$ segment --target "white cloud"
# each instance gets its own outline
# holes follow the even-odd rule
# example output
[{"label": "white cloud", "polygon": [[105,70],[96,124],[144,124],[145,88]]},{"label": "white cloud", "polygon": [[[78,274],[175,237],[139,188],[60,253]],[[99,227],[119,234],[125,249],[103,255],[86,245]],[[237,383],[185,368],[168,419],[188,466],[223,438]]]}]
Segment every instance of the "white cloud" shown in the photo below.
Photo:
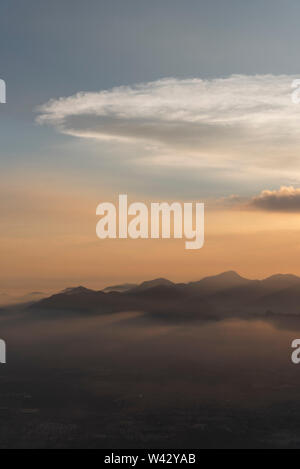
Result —
[{"label": "white cloud", "polygon": [[300,136],[300,105],[293,104],[291,97],[292,90],[291,84],[295,77],[283,75],[245,76],[235,75],[228,78],[207,80],[195,79],[184,80],[166,79],[150,83],[139,84],[131,87],[121,87],[95,93],[80,93],[74,96],[50,101],[39,108],[38,123],[55,126],[60,132],[74,136],[102,140],[112,140],[123,145],[129,142],[138,145],[140,155],[139,162],[160,165],[195,167],[224,167],[242,171],[277,171],[295,176],[298,167]]}]

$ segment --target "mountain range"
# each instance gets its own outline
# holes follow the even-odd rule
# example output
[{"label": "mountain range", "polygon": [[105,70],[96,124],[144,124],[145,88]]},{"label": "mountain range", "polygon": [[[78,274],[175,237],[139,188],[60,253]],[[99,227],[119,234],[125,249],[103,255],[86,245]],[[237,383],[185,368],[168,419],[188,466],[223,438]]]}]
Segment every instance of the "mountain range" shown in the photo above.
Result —
[{"label": "mountain range", "polygon": [[84,313],[103,314],[128,311],[140,311],[160,317],[182,319],[192,318],[205,319],[220,319],[225,317],[278,314],[283,315],[300,315],[300,277],[293,275],[282,274],[274,275],[263,280],[252,280],[244,278],[234,271],[229,271],[214,276],[206,277],[196,282],[182,283],[174,283],[169,280],[161,278],[144,282],[138,285],[127,284],[110,287],[97,291],[82,287],[69,288],[59,293],[31,304],[31,309],[35,311]]}]

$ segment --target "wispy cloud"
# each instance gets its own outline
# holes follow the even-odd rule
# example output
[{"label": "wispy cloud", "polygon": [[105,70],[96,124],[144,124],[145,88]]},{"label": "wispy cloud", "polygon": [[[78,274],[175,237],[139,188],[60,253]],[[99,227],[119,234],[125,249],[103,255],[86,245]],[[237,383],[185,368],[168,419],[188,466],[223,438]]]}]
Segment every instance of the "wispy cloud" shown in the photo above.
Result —
[{"label": "wispy cloud", "polygon": [[129,87],[120,87],[96,93],[82,93],[69,97],[51,101],[40,107],[37,121],[41,124],[50,124],[63,133],[79,137],[120,142],[123,147],[126,142],[137,144],[141,148],[139,161],[143,163],[152,162],[150,164],[192,167],[225,167],[251,171],[251,169],[267,169],[271,171],[294,171],[299,158],[300,130],[300,107],[291,102],[291,83],[295,77],[283,75],[244,76],[235,75],[227,78],[206,80],[197,79],[181,80],[171,78]]}]

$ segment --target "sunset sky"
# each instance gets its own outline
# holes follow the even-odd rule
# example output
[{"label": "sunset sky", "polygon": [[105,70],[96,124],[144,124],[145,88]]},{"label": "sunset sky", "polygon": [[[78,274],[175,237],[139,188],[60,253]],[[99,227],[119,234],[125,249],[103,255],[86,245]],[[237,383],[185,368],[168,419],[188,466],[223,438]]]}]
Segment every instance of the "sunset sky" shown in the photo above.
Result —
[{"label": "sunset sky", "polygon": [[[300,274],[300,105],[292,103],[292,81],[300,77],[299,50],[300,32],[299,27],[300,5],[298,0],[272,0],[245,2],[234,0],[189,0],[185,2],[178,0],[90,0],[86,3],[75,0],[54,0],[46,3],[35,0],[2,0],[0,10],[0,77],[7,83],[7,105],[0,104],[0,149],[1,161],[0,184],[0,254],[1,258],[0,291],[15,294],[39,290],[47,292],[81,284],[98,289],[113,283],[140,281],[156,277],[166,277],[176,281],[192,280],[227,270],[235,270],[250,278],[261,278],[278,272]],[[96,236],[96,206],[103,201],[116,202],[119,194],[128,194],[131,202],[180,201],[206,202],[205,247],[198,251],[185,251],[183,240],[99,240]]]}]

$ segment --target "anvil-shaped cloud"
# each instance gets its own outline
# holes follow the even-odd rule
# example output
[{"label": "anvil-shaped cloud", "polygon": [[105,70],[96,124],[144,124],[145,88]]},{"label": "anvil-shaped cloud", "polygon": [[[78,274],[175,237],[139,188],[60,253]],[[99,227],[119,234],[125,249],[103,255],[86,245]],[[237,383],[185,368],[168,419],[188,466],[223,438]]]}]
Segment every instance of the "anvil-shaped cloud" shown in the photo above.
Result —
[{"label": "anvil-shaped cloud", "polygon": [[295,171],[299,158],[300,132],[300,106],[293,104],[291,97],[291,84],[295,77],[286,75],[276,76],[270,75],[252,76],[235,75],[222,79],[167,79],[125,87],[120,87],[94,93],[79,93],[73,96],[50,101],[39,108],[38,123],[54,125],[60,132],[73,136],[120,142],[123,147],[128,142],[146,150],[140,152],[140,162],[201,167],[212,167],[240,168],[244,170]]}]

